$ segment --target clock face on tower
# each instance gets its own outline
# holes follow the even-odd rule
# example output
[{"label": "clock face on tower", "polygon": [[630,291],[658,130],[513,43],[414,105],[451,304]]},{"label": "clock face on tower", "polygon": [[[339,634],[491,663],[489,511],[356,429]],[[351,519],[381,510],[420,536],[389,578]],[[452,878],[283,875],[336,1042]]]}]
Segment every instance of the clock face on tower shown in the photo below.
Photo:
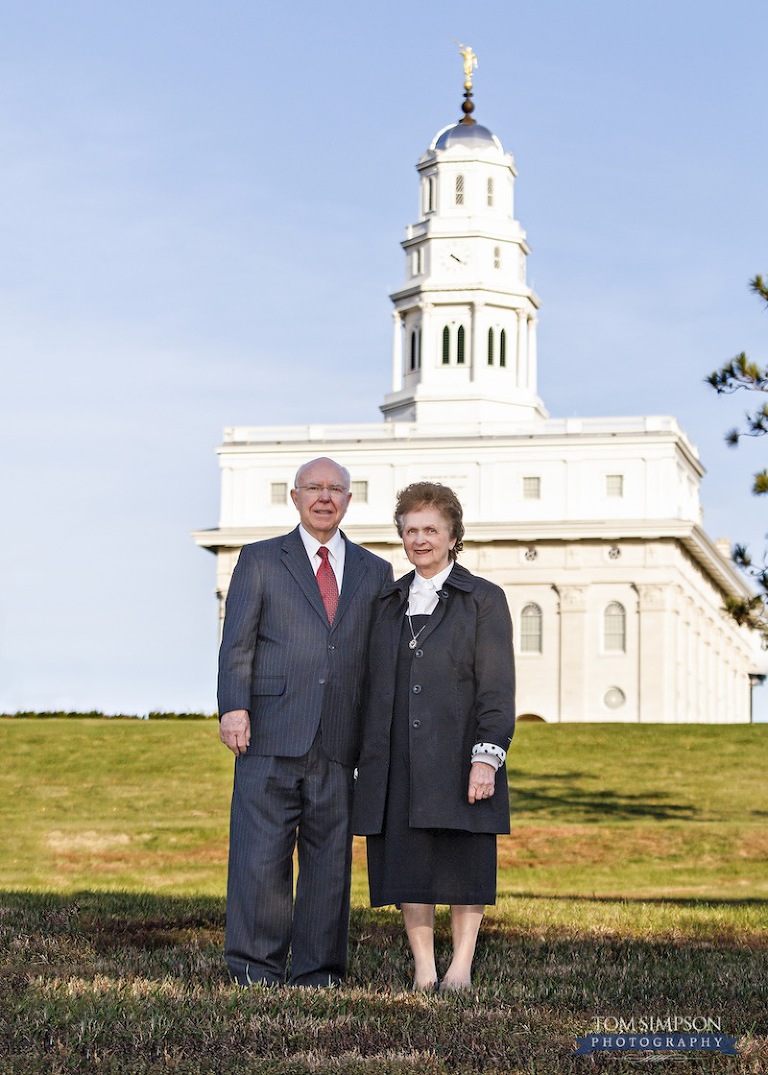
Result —
[{"label": "clock face on tower", "polygon": [[453,243],[444,247],[440,255],[439,262],[441,269],[447,272],[454,272],[468,267],[470,258],[468,248],[465,244],[457,243]]}]

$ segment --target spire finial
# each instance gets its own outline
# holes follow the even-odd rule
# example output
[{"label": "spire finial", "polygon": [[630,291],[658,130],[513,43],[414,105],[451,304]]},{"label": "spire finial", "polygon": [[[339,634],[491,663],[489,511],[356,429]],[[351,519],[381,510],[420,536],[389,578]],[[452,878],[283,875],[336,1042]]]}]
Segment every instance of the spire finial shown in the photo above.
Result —
[{"label": "spire finial", "polygon": [[460,53],[463,58],[465,99],[462,104],[462,109],[465,114],[460,122],[469,125],[476,123],[471,114],[474,110],[474,104],[472,100],[473,72],[478,66],[477,56],[469,45],[457,42]]}]

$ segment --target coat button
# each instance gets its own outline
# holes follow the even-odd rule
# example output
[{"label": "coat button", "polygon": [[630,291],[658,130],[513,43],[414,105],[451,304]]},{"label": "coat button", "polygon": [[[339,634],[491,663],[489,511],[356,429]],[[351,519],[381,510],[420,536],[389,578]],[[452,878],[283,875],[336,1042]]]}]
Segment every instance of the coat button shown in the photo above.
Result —
[{"label": "coat button", "polygon": [[417,651],[416,649],[414,656],[417,658],[421,658],[423,655],[423,650],[419,649]]},{"label": "coat button", "polygon": [[335,650],[335,646],[333,644],[329,644],[327,648],[331,651]]},{"label": "coat button", "polygon": [[318,680],[320,685],[324,685],[325,684],[325,680],[326,679],[322,678]]},{"label": "coat button", "polygon": [[422,687],[418,684],[413,686],[412,691],[415,695],[421,693]]},{"label": "coat button", "polygon": [[418,720],[414,720],[412,725],[415,729],[416,728],[420,727],[420,720],[416,719]]}]

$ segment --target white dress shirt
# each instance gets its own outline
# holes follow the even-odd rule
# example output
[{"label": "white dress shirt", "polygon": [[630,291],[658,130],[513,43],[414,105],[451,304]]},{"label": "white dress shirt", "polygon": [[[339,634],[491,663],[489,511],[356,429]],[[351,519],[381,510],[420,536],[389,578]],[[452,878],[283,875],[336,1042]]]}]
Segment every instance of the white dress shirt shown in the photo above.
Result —
[{"label": "white dress shirt", "polygon": [[341,594],[345,559],[345,540],[338,529],[330,540],[325,543],[320,542],[306,531],[303,525],[299,524],[299,532],[310,562],[314,574],[316,575],[322,560],[318,554],[318,550],[322,544],[326,545],[329,554],[328,559],[336,579],[339,594]]},{"label": "white dress shirt", "polygon": [[409,615],[431,614],[437,606],[439,602],[437,591],[441,590],[444,583],[453,568],[453,561],[449,566],[431,578],[424,578],[416,571],[409,589],[408,611]]}]

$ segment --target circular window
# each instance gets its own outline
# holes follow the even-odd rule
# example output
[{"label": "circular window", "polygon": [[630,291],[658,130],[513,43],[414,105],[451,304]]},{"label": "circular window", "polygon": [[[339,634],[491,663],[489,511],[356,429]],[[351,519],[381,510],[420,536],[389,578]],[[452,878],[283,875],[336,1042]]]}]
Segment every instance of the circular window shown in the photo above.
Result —
[{"label": "circular window", "polygon": [[611,687],[606,692],[604,696],[604,703],[607,708],[612,709],[617,709],[624,705],[626,701],[626,697],[623,691],[617,687]]}]

